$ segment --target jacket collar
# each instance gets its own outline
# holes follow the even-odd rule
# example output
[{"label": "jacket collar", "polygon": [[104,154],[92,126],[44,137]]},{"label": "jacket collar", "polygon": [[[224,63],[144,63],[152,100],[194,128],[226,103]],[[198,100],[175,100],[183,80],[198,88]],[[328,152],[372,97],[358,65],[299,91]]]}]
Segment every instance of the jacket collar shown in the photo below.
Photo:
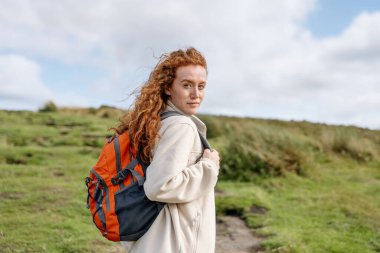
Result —
[{"label": "jacket collar", "polygon": [[169,100],[167,102],[167,106],[165,111],[176,111],[184,115],[185,116],[190,118],[195,124],[196,125],[198,130],[205,136],[206,134],[206,130],[207,130],[206,126],[199,118],[194,115],[190,115],[190,116],[186,114],[178,108]]}]

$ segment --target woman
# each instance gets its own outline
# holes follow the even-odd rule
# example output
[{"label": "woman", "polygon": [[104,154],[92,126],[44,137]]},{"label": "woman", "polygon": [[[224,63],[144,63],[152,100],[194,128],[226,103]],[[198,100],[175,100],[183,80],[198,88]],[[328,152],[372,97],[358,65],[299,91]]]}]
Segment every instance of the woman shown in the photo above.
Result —
[{"label": "woman", "polygon": [[[203,122],[194,115],[203,100],[205,93],[207,74],[207,66],[204,58],[195,48],[189,48],[185,51],[179,50],[162,56],[135,100],[134,107],[125,117],[116,131],[120,134],[129,129],[133,134],[135,143],[140,143],[143,148],[141,160],[150,163],[147,169],[144,190],[149,200],[167,203],[161,211],[148,231],[137,242],[122,242],[124,246],[128,248],[130,253],[145,253],[150,252],[161,253],[186,253],[190,252],[213,253],[215,246],[215,218],[214,187],[216,183],[219,170],[219,155],[217,151],[207,149],[203,150],[198,131],[205,137],[206,127]],[[166,111],[178,111],[184,116],[172,116],[160,121],[160,113]]]}]

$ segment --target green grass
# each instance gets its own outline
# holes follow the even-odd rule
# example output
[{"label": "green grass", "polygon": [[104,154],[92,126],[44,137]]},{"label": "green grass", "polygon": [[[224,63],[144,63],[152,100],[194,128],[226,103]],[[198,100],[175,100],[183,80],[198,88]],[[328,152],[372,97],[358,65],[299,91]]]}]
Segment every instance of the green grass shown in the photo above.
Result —
[{"label": "green grass", "polygon": [[[246,119],[200,115],[209,127],[208,137],[211,143],[220,152],[222,159],[216,202],[218,215],[236,215],[241,217],[264,238],[262,248],[266,252],[380,252],[380,132],[353,127],[332,126],[302,122],[287,122],[272,120]],[[106,130],[116,125],[120,113],[111,108],[103,107],[98,110],[76,111],[65,110],[54,113],[12,112],[0,111],[0,252],[111,252],[113,243],[105,240],[93,225],[90,213],[85,206],[87,192],[84,183],[84,179],[95,162],[106,137],[113,133]]]},{"label": "green grass", "polygon": [[[0,243],[1,252],[96,252],[96,248],[91,245],[94,240],[102,240],[92,226],[92,221],[88,211],[85,207],[86,190],[84,186],[83,177],[86,173],[86,164],[62,164],[58,165],[12,165],[1,165],[0,186],[1,197],[0,208],[3,212],[0,217],[1,231],[3,239]],[[70,155],[75,157],[75,150]],[[68,159],[72,161],[76,159]]]},{"label": "green grass", "polygon": [[[105,130],[111,126],[110,121],[89,116],[85,117],[25,112],[19,114],[15,112],[11,113],[0,112],[0,117],[3,121],[0,128],[0,169],[0,211],[0,252],[107,252],[113,243],[104,240],[92,223],[92,217],[86,207],[86,190],[84,179],[88,174],[90,168],[95,162],[101,146],[109,133]],[[94,137],[96,145],[88,141],[86,133],[91,133]],[[62,129],[69,126],[71,128],[62,134]],[[54,121],[54,125],[50,124]]]},{"label": "green grass", "polygon": [[[291,173],[285,177],[266,179],[254,184],[250,183],[220,182],[217,188],[224,193],[218,197],[217,203],[221,213],[229,213],[232,206],[235,210],[240,210],[240,216],[244,218],[251,227],[257,228],[258,233],[266,237],[262,247],[270,252],[353,252],[380,252],[380,169],[358,165],[353,168],[344,162],[336,161],[332,164],[316,168],[318,171],[309,178],[305,178]],[[253,205],[264,207],[264,211],[260,213],[250,211]]]}]

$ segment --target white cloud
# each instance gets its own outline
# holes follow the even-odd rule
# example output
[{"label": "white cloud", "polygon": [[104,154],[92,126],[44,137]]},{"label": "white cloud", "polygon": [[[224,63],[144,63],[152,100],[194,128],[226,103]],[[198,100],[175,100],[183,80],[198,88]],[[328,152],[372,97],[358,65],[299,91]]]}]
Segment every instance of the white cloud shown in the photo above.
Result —
[{"label": "white cloud", "polygon": [[305,19],[316,8],[317,0],[263,1],[238,1],[235,5],[228,1],[177,1],[173,0],[159,1],[124,1],[120,0],[106,1],[80,1],[68,0],[56,2],[44,1],[3,0],[0,12],[0,50],[16,51],[29,57],[43,57],[73,65],[86,64],[103,68],[110,75],[95,82],[91,87],[98,92],[82,94],[59,96],[64,104],[81,100],[83,105],[89,103],[85,98],[89,96],[110,101],[109,94],[116,94],[114,101],[119,101],[127,91],[131,91],[146,78],[155,61],[154,57],[166,51],[193,45],[198,48],[206,55],[210,70],[208,92],[202,111],[238,115],[287,119],[302,119],[335,123],[349,123],[373,127],[380,127],[379,107],[380,81],[379,71],[380,63],[380,13],[360,13],[341,34],[324,39],[316,39],[304,26]]},{"label": "white cloud", "polygon": [[[251,70],[239,71],[233,70],[238,77],[236,81],[230,80],[232,84],[229,93],[225,93],[222,88],[217,97],[228,98],[228,109],[225,105],[226,100],[213,100],[213,112],[217,112],[224,108],[224,113],[288,119],[303,119],[321,122],[349,124],[353,124],[375,128],[380,128],[380,71],[380,49],[380,36],[372,31],[379,29],[380,19],[380,13],[363,13],[357,17],[347,29],[339,36],[322,40],[318,40],[308,36],[298,37],[284,37],[284,45],[294,45],[285,47],[286,51],[279,51],[272,47],[277,54],[254,58],[250,62]],[[242,57],[234,62],[237,70],[249,60]]]},{"label": "white cloud", "polygon": [[36,63],[22,56],[16,55],[0,55],[0,104],[1,108],[10,109],[23,109],[25,108],[36,109],[48,100],[54,99],[54,95],[43,83],[40,78],[40,66]]}]

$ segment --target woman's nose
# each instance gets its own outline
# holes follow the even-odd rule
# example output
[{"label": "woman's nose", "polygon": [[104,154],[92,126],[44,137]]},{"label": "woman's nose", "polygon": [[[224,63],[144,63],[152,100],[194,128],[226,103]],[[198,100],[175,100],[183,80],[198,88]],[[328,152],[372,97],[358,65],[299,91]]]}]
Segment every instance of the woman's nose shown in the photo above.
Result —
[{"label": "woman's nose", "polygon": [[197,87],[195,87],[192,92],[192,94],[191,92],[192,98],[198,98],[199,96],[199,91]]}]

